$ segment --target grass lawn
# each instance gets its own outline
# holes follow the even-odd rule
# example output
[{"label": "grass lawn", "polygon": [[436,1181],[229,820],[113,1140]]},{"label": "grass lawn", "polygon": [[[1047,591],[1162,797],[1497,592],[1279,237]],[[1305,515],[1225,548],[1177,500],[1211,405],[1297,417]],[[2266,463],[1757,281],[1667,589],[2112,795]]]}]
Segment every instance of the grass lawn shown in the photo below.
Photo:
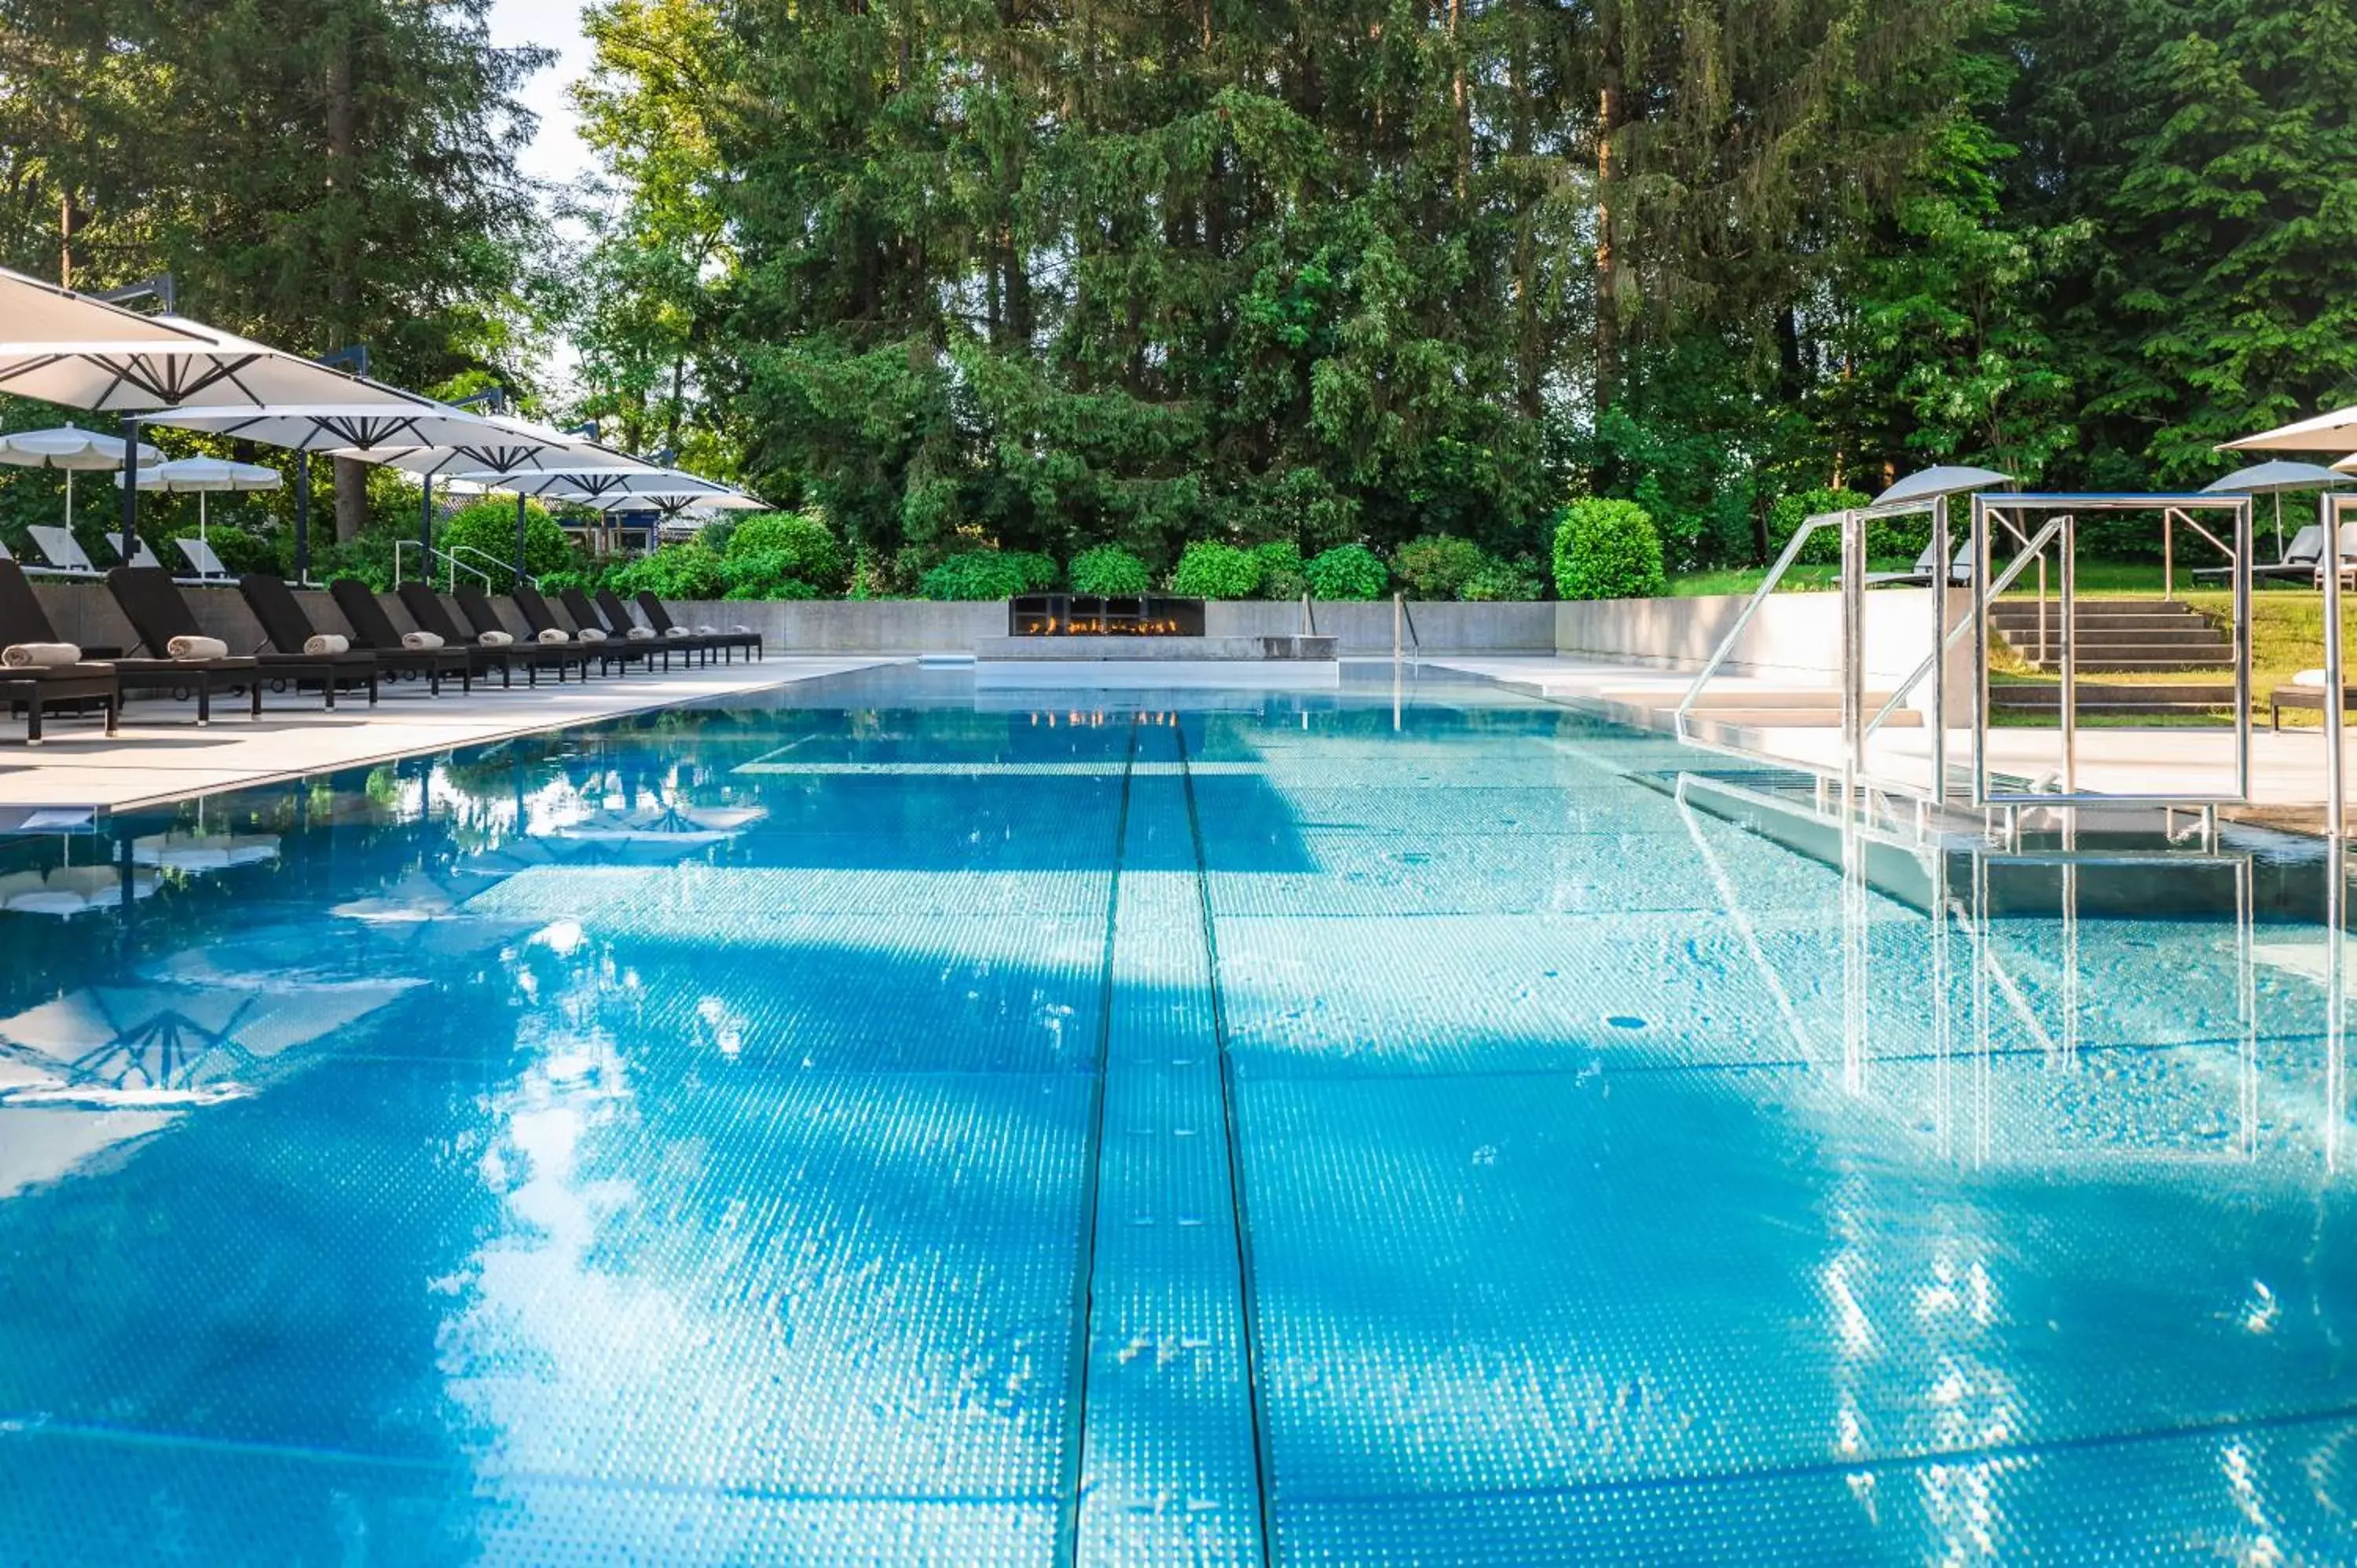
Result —
[{"label": "grass lawn", "polygon": [[[2322,607],[2319,594],[2306,587],[2255,590],[2253,596],[2253,692],[2255,720],[2266,723],[2267,694],[2299,672],[2322,666]],[[2078,588],[2083,596],[2159,598],[2163,592],[2163,569],[2157,564],[2083,563],[2078,569]],[[1756,590],[1767,569],[1755,567],[1692,574],[1671,580],[1673,596],[1748,594]],[[2215,671],[2132,674],[2088,674],[2084,683],[2155,686],[2219,684],[2232,677]],[[2224,628],[2232,618],[2232,595],[2205,586],[2197,588],[2189,570],[2180,568],[2176,596]],[[2056,677],[2040,674],[2002,645],[1992,651],[1992,683],[2052,684]],[[1825,564],[1794,566],[1778,591],[1833,592],[1838,568]],[[2086,716],[2082,725],[2106,727],[2150,724],[2215,725],[2227,721],[2227,709],[2206,717],[2158,720]],[[2357,594],[2352,594],[2344,618],[2352,671],[2357,671]],[[2034,567],[2007,595],[2036,595]],[[2317,725],[2318,714],[2286,714],[2285,726]],[[1911,561],[1872,562],[1873,571],[1905,571]],[[2000,717],[2007,726],[2047,725],[2041,718]],[[2059,594],[2058,573],[2049,570],[2049,596]]]}]

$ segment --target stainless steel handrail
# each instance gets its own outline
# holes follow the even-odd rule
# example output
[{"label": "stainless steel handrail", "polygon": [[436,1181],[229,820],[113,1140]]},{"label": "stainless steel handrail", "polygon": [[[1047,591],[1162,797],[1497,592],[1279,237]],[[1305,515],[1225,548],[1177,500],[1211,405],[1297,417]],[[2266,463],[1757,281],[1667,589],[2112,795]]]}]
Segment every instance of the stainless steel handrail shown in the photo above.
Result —
[{"label": "stainless steel handrail", "polygon": [[430,547],[416,540],[395,540],[393,581],[396,587],[406,580],[404,564],[410,549],[423,552],[425,557],[425,570],[420,572],[418,580],[430,583],[431,569],[437,562],[448,569],[450,585],[455,587],[456,574],[462,570],[479,580],[488,591],[493,582],[487,574],[457,561],[450,552]]}]

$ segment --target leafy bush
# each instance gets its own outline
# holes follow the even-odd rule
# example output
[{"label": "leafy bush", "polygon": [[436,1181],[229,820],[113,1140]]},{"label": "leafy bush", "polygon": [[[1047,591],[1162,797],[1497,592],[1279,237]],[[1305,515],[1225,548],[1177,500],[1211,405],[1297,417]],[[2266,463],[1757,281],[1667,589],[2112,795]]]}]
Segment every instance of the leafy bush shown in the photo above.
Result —
[{"label": "leafy bush", "polygon": [[1288,540],[1265,542],[1253,548],[1252,554],[1259,564],[1261,573],[1259,593],[1263,599],[1282,601],[1298,599],[1309,585],[1306,567],[1297,544]]},{"label": "leafy bush", "polygon": [[[516,549],[516,522],[514,500],[502,499],[478,502],[462,509],[436,527],[436,548],[458,553],[458,559],[468,567],[483,572],[491,578],[490,592],[506,593],[515,585],[512,568]],[[578,569],[580,558],[569,537],[544,508],[529,500],[526,504],[525,564],[530,575],[544,577],[550,573]]]},{"label": "leafy bush", "polygon": [[541,592],[552,597],[569,589],[577,589],[593,593],[601,584],[602,573],[585,569],[565,569],[539,575],[538,585]]},{"label": "leafy bush", "polygon": [[[1822,489],[1789,494],[1778,499],[1767,514],[1767,539],[1770,560],[1780,555],[1803,521],[1811,516],[1866,507],[1871,498],[1855,490]],[[1887,521],[1870,525],[1868,535],[1868,554],[1881,557],[1911,553],[1905,532]],[[1813,564],[1837,564],[1840,557],[1840,530],[1828,526],[1818,529],[1803,550],[1799,561]]]},{"label": "leafy bush", "polygon": [[1481,564],[1460,585],[1458,597],[1467,602],[1534,602],[1544,598],[1544,585],[1535,564],[1525,556],[1512,561],[1487,555]]},{"label": "leafy bush", "polygon": [[782,549],[733,554],[720,562],[718,570],[725,596],[742,600],[763,599],[803,599],[818,596],[817,587],[792,575],[799,560],[793,553]]},{"label": "leafy bush", "polygon": [[840,591],[846,584],[850,563],[846,553],[817,512],[816,511],[757,513],[736,523],[726,535],[727,558],[783,557],[784,566],[771,575],[777,578],[800,580],[829,592]]},{"label": "leafy bush", "polygon": [[[228,571],[235,575],[281,571],[278,548],[271,542],[234,525],[213,525],[203,535]],[[185,568],[185,559],[172,542],[181,538],[196,539],[201,536],[199,525],[192,521],[168,528],[165,538],[152,544],[156,555],[168,566],[177,570]]]},{"label": "leafy bush", "polygon": [[666,601],[717,599],[728,587],[723,577],[723,559],[697,541],[662,545],[654,552],[608,571],[605,585],[624,597],[649,591]]},{"label": "leafy bush", "polygon": [[1239,600],[1252,597],[1261,583],[1261,564],[1253,553],[1220,542],[1200,541],[1188,545],[1169,582],[1170,591],[1179,596],[1211,600]]},{"label": "leafy bush", "polygon": [[1654,596],[1666,592],[1662,540],[1650,514],[1632,501],[1588,498],[1571,504],[1559,522],[1555,542],[1555,571],[1558,595],[1566,601]]},{"label": "leafy bush", "polygon": [[1399,547],[1391,563],[1392,575],[1411,597],[1436,602],[1458,599],[1464,585],[1489,562],[1485,553],[1473,541],[1445,535],[1425,535]]},{"label": "leafy bush", "polygon": [[1037,573],[1036,557],[1011,555],[985,548],[952,556],[924,573],[919,587],[922,598],[939,601],[980,601],[1004,599],[1030,590]]},{"label": "leafy bush", "polygon": [[1325,551],[1308,562],[1306,570],[1312,593],[1318,599],[1336,601],[1369,601],[1383,598],[1388,583],[1388,575],[1381,560],[1363,545],[1346,544]]},{"label": "leafy bush", "polygon": [[817,590],[808,584],[792,578],[778,578],[760,582],[748,581],[731,586],[723,597],[730,601],[806,601],[819,597]]},{"label": "leafy bush", "polygon": [[1061,575],[1060,570],[1051,556],[1037,552],[1013,552],[1005,553],[1005,558],[1022,575],[1023,592],[1040,592],[1056,588]]},{"label": "leafy bush", "polygon": [[1101,545],[1074,557],[1069,568],[1069,585],[1075,594],[1111,596],[1131,596],[1149,593],[1151,586],[1150,570],[1139,557],[1116,546]]}]

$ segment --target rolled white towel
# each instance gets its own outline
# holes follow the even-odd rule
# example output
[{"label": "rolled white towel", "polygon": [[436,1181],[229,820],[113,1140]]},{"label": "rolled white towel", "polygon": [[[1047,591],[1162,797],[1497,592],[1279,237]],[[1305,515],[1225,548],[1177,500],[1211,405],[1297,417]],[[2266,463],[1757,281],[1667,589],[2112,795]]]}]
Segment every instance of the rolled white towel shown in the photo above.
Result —
[{"label": "rolled white towel", "polygon": [[170,639],[166,650],[169,658],[178,660],[201,660],[223,659],[229,656],[229,646],[220,639],[202,636],[182,636]]},{"label": "rolled white towel", "polygon": [[81,662],[81,651],[78,646],[63,643],[27,643],[8,646],[0,650],[0,666],[12,669],[66,667]]},{"label": "rolled white towel", "polygon": [[2328,687],[2327,673],[2322,668],[2300,671],[2294,676],[2291,683],[2298,687],[2320,690]]},{"label": "rolled white towel", "polygon": [[673,638],[688,638],[695,635],[684,628],[674,626],[665,628],[664,636]]},{"label": "rolled white towel", "polygon": [[426,651],[441,650],[445,645],[445,641],[439,635],[425,631],[413,631],[403,635],[402,642],[404,650],[415,651]]},{"label": "rolled white towel", "polygon": [[573,640],[570,635],[562,629],[551,627],[541,630],[535,634],[535,640],[543,644],[560,644],[568,643]]},{"label": "rolled white towel", "polygon": [[694,628],[696,635],[705,636],[717,635],[716,628],[707,625],[699,625]]},{"label": "rolled white towel", "polygon": [[306,640],[302,650],[305,654],[315,656],[344,654],[350,650],[350,639],[340,634],[313,634]]},{"label": "rolled white towel", "polygon": [[511,634],[500,630],[482,632],[478,639],[482,646],[490,648],[502,648],[511,646],[514,640]]},{"label": "rolled white towel", "polygon": [[657,634],[650,628],[639,626],[633,626],[625,632],[626,640],[643,641],[655,639]]},{"label": "rolled white towel", "polygon": [[576,634],[577,640],[586,643],[596,643],[607,640],[607,633],[594,628],[586,628],[579,630]]},{"label": "rolled white towel", "polygon": [[754,634],[754,628],[739,623],[733,628],[733,631],[737,634],[749,635]]}]

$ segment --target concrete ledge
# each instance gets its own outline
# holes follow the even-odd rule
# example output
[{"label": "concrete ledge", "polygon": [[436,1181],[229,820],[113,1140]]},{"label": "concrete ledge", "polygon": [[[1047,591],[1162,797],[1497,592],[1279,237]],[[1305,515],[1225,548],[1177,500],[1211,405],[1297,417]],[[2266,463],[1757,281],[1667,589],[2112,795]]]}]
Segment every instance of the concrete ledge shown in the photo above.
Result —
[{"label": "concrete ledge", "polygon": [[1284,635],[1188,638],[1137,636],[994,637],[977,639],[974,653],[982,663],[1094,660],[1120,662],[1269,662],[1332,660],[1337,657],[1335,638]]}]

